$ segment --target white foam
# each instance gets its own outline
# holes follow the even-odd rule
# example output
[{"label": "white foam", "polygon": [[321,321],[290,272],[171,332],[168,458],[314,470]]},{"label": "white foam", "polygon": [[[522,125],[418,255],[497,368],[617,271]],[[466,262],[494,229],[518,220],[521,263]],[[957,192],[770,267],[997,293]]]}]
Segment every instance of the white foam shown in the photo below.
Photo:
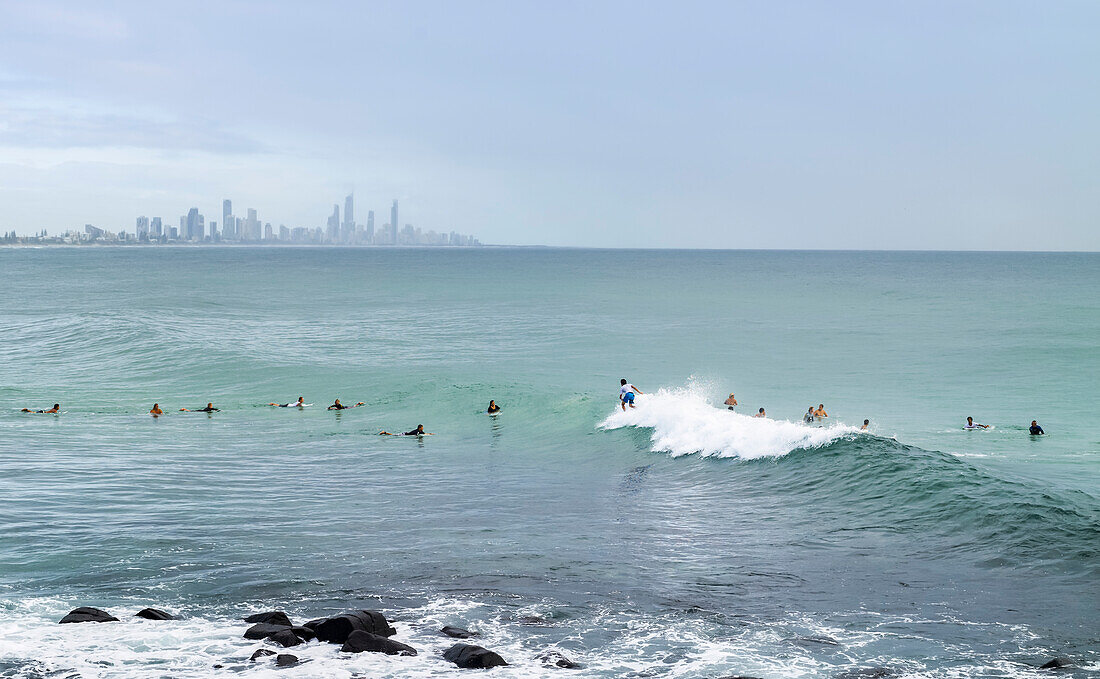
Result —
[{"label": "white foam", "polygon": [[653,451],[669,452],[674,456],[693,454],[726,458],[755,459],[763,457],[779,457],[798,449],[818,448],[842,438],[857,436],[861,433],[858,428],[841,424],[833,424],[823,427],[767,418],[756,418],[711,405],[697,388],[661,389],[654,393],[637,395],[635,408],[617,409],[598,426],[604,429],[616,429],[628,427],[652,429]]}]

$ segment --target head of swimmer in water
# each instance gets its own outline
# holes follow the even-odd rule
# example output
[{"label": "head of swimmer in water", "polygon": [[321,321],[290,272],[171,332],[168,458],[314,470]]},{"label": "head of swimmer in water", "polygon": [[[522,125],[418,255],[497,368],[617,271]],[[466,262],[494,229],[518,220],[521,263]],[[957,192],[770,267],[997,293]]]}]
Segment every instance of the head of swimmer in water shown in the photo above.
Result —
[{"label": "head of swimmer in water", "polygon": [[60,408],[60,404],[58,403],[53,404],[53,409],[56,410]]},{"label": "head of swimmer in water", "polygon": [[424,425],[420,424],[418,424],[416,428],[416,432],[421,433],[425,432],[424,431]]},{"label": "head of swimmer in water", "polygon": [[1031,422],[1031,426],[1037,426],[1037,422],[1036,420],[1032,420]]},{"label": "head of swimmer in water", "polygon": [[865,426],[869,425],[869,419],[865,419],[863,425],[864,423],[864,427]]},{"label": "head of swimmer in water", "polygon": [[207,406],[205,407],[209,408],[213,408],[213,406],[212,402],[208,402]]},{"label": "head of swimmer in water", "polygon": [[968,425],[973,423],[973,418],[969,416],[967,418],[966,417]]},{"label": "head of swimmer in water", "polygon": [[623,377],[620,381],[621,386],[625,386],[627,384],[627,380],[624,378]]},{"label": "head of swimmer in water", "polygon": [[304,402],[304,397],[299,396],[296,402],[300,404]]},{"label": "head of swimmer in water", "polygon": [[763,407],[760,407],[758,412],[762,414],[766,411],[765,410]]}]

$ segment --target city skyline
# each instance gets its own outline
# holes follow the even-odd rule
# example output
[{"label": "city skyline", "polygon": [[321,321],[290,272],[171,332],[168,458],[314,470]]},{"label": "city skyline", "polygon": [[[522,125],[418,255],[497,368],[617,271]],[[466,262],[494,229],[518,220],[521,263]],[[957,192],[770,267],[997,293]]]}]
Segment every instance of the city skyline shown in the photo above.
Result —
[{"label": "city skyline", "polygon": [[[133,232],[85,223],[82,229],[73,228],[51,235],[47,229],[34,229],[29,233],[5,230],[0,236],[0,244],[43,243],[55,242],[70,243],[179,243],[202,244],[237,243],[250,244],[299,244],[345,246],[482,246],[477,237],[452,230],[447,231],[425,230],[410,223],[401,225],[386,223],[380,231],[375,231],[373,210],[368,210],[367,222],[357,223],[354,217],[354,192],[344,198],[344,210],[342,218],[339,204],[335,204],[325,226],[288,226],[261,220],[257,208],[246,208],[246,216],[242,218],[234,213],[232,198],[222,199],[221,222],[206,219],[198,207],[190,207],[185,215],[180,215],[178,227],[165,222],[163,218],[140,215],[135,218]],[[392,199],[391,221],[396,222],[398,214],[398,199]]]}]

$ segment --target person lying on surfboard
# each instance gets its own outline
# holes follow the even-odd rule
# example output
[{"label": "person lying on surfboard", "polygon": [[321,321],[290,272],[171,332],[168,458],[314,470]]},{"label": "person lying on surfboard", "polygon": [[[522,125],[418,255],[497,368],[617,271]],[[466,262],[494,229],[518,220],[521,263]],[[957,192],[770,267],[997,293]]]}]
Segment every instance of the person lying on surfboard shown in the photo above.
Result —
[{"label": "person lying on surfboard", "polygon": [[397,434],[384,431],[379,432],[379,435],[396,436],[415,436],[417,437],[431,435],[435,435],[424,431],[424,425],[418,424],[414,430],[401,434]]}]

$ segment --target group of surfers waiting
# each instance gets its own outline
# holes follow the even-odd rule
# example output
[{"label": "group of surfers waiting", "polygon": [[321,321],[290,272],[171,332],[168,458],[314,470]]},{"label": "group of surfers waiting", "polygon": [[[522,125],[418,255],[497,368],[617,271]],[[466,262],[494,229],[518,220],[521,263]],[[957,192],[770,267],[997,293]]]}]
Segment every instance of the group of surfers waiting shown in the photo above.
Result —
[{"label": "group of surfers waiting", "polygon": [[[620,390],[619,399],[622,410],[625,411],[627,407],[634,408],[635,395],[644,393],[624,378],[620,380]],[[802,421],[807,424],[812,424],[820,422],[829,417],[822,403],[815,407],[811,405],[803,416]],[[988,429],[991,425],[979,424],[974,422],[972,417],[967,416],[967,425],[963,428],[968,430],[979,429]],[[1029,435],[1044,435],[1045,431],[1038,424],[1036,420],[1032,420],[1029,429]],[[739,405],[734,393],[730,393],[728,398],[723,402],[731,412]],[[751,416],[755,418],[766,418],[765,408],[760,407],[757,413]],[[869,419],[864,419],[860,431],[868,430],[870,424]]]},{"label": "group of surfers waiting", "polygon": [[[413,429],[403,433],[393,433],[386,431],[381,431],[378,435],[393,436],[430,436],[435,434],[424,431],[424,424],[419,424]],[[299,396],[296,401],[285,403],[271,402],[265,405],[283,408],[296,408],[303,409],[311,404],[305,403],[304,397]],[[35,409],[23,408],[20,412],[36,414],[61,414],[61,403],[55,403],[50,409]],[[353,405],[345,405],[341,403],[340,398],[336,398],[333,404],[326,408],[331,411],[340,411],[364,406],[365,402],[358,402]],[[186,408],[179,408],[178,412],[191,412],[212,413],[221,411],[212,402],[208,402],[205,407],[192,409]],[[152,407],[147,413],[156,419],[165,414],[159,403],[154,403]],[[491,399],[486,412],[490,415],[497,415],[502,408]]]}]

